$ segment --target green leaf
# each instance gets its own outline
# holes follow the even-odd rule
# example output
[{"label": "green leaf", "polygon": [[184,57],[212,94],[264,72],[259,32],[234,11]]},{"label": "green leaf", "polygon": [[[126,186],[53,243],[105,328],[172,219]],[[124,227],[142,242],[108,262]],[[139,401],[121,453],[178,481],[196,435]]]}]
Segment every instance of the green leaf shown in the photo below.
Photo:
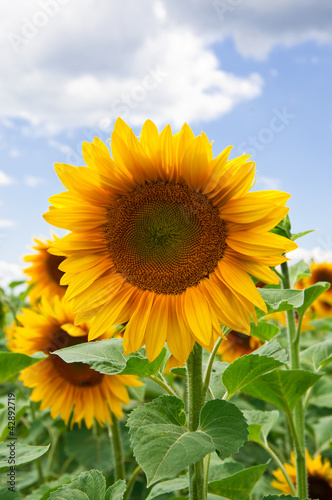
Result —
[{"label": "green leaf", "polygon": [[[300,307],[303,303],[304,297],[304,290],[280,289],[270,289],[260,288],[258,290],[261,295],[267,306],[267,314],[284,311]],[[256,309],[258,319],[265,315],[265,312],[260,310],[261,309]]]},{"label": "green leaf", "polygon": [[38,356],[30,357],[26,355],[21,353],[7,352],[0,352],[0,384],[7,380],[16,375],[22,370],[26,368],[35,364],[46,357],[46,356],[38,352]]},{"label": "green leaf", "polygon": [[267,439],[268,435],[272,428],[275,424],[279,417],[279,413],[277,410],[269,411],[248,410],[243,412],[249,426],[248,428],[249,432],[249,440],[257,442],[263,442]]},{"label": "green leaf", "polygon": [[15,491],[8,490],[8,487],[4,488],[0,488],[0,496],[1,500],[21,500],[21,497],[18,491],[15,490]]},{"label": "green leaf", "polygon": [[97,468],[105,473],[109,473],[114,468],[113,454],[110,448],[107,434],[96,435],[86,428],[79,429],[75,428],[73,430],[65,435],[65,450],[68,456],[74,456],[78,463],[88,470],[93,468]]},{"label": "green leaf", "polygon": [[126,490],[126,482],[123,480],[119,480],[107,489],[105,496],[105,500],[122,500],[125,492]]},{"label": "green leaf", "polygon": [[[8,408],[5,408],[0,410],[0,442],[4,440],[8,435],[10,431],[10,427],[8,421]],[[24,414],[27,408],[28,408],[28,404],[23,406],[19,408],[16,408],[15,413],[15,427],[16,427],[20,419]]]},{"label": "green leaf", "polygon": [[312,276],[311,275],[310,268],[308,264],[303,260],[300,260],[300,261],[293,265],[289,267],[290,286],[292,287],[301,279]]},{"label": "green leaf", "polygon": [[127,424],[130,429],[131,442],[136,459],[146,474],[149,486],[161,479],[174,477],[187,466],[202,458],[213,451],[218,450],[222,456],[228,457],[239,449],[247,438],[247,426],[241,411],[234,405],[222,400],[209,401],[202,409],[200,417],[200,424],[197,431],[191,433],[186,426],[186,418],[183,401],[173,396],[161,396],[152,402],[137,408],[131,413]]},{"label": "green leaf", "polygon": [[310,396],[310,404],[320,408],[332,408],[332,400],[331,396],[332,392],[332,381],[330,377],[325,376],[314,386]]},{"label": "green leaf", "polygon": [[12,289],[13,289],[18,286],[26,283],[26,281],[22,280],[20,281],[12,281],[8,286]]},{"label": "green leaf", "polygon": [[178,478],[162,482],[159,483],[153,486],[146,500],[151,500],[159,496],[176,491],[184,489],[189,487],[189,479],[187,474]]},{"label": "green leaf", "polygon": [[260,339],[260,340],[264,341],[268,341],[272,339],[280,332],[279,328],[275,325],[262,321],[256,325],[252,323],[250,331],[250,335]]},{"label": "green leaf", "polygon": [[268,464],[260,465],[251,467],[238,472],[226,478],[216,481],[214,481],[208,484],[208,492],[233,500],[250,500],[250,493],[254,486],[263,474],[266,469]]},{"label": "green leaf", "polygon": [[130,354],[127,358],[127,363],[125,368],[121,371],[121,375],[126,374],[135,375],[144,377],[148,377],[152,375],[156,375],[165,359],[167,352],[164,347],[161,352],[155,360],[151,362],[147,359],[146,352],[144,348],[140,348],[136,353]]},{"label": "green leaf", "polygon": [[228,399],[232,397],[235,393],[240,391],[253,382],[262,375],[283,365],[283,363],[271,357],[266,356],[262,356],[258,354],[251,354],[249,355],[244,355],[234,361],[224,372],[222,376],[222,381],[228,392]]},{"label": "green leaf", "polygon": [[332,340],[327,340],[327,341],[314,345],[301,352],[301,363],[312,368],[316,371],[324,367],[332,361]]},{"label": "green leaf", "polygon": [[243,465],[237,462],[230,458],[223,461],[221,461],[216,452],[210,455],[209,482],[215,481],[234,474],[239,471],[244,469]]},{"label": "green leaf", "polygon": [[24,465],[35,460],[46,453],[51,445],[43,446],[32,446],[18,443],[17,440],[11,440],[9,439],[4,442],[0,444],[0,472],[8,470],[12,464],[8,462],[10,451],[15,452],[15,461],[14,465],[16,466]]},{"label": "green leaf", "polygon": [[309,231],[299,232],[301,233],[296,233],[292,234],[292,238],[290,238],[294,241],[301,237],[302,237],[315,231],[316,230],[307,230]]},{"label": "green leaf", "polygon": [[320,379],[321,375],[315,374],[311,372],[303,370],[279,370],[279,369],[263,375],[250,384],[243,388],[242,392],[257,398],[268,402],[279,408],[287,414],[291,413],[298,401],[312,385]]},{"label": "green leaf", "polygon": [[274,358],[282,363],[286,363],[288,361],[288,357],[287,352],[283,349],[281,347],[279,343],[274,339],[272,339],[272,340],[266,343],[256,350],[251,354],[258,354],[262,356],[268,356]]},{"label": "green leaf", "polygon": [[318,423],[313,425],[316,440],[318,449],[317,454],[322,452],[329,448],[332,442],[332,416],[325,417],[321,417],[318,422]]},{"label": "green leaf", "polygon": [[66,474],[53,481],[47,481],[37,488],[32,492],[25,497],[25,500],[47,500],[50,498],[50,494],[58,489],[66,483],[70,482],[72,478],[70,474]]},{"label": "green leaf", "polygon": [[104,499],[105,495],[106,487],[106,481],[104,477],[100,471],[95,470],[91,470],[86,472],[83,472],[74,478],[71,483],[60,488],[51,494],[50,499],[54,500],[55,499],[60,500],[60,498],[66,499],[77,498],[75,497],[71,497],[71,492],[81,492],[78,495],[78,499],[88,498],[90,500],[100,500]]},{"label": "green leaf", "polygon": [[90,500],[88,496],[83,492],[77,489],[71,489],[61,488],[61,489],[51,493],[50,497],[50,500]]},{"label": "green leaf", "polygon": [[213,366],[211,371],[210,382],[210,388],[213,394],[215,399],[222,399],[226,393],[226,389],[222,382],[222,375],[226,369],[229,365],[229,363],[225,362],[218,361],[214,361]]},{"label": "green leaf", "polygon": [[304,299],[303,303],[300,307],[296,307],[298,313],[300,317],[303,317],[306,311],[311,305],[320,295],[328,290],[330,286],[330,283],[326,282],[318,282],[302,291],[304,292]]},{"label": "green leaf", "polygon": [[186,367],[173,367],[175,368],[171,368],[170,372],[173,374],[178,376],[185,377],[187,376],[187,371]]},{"label": "green leaf", "polygon": [[113,338],[104,340],[80,344],[55,351],[52,354],[56,354],[68,363],[78,362],[87,363],[95,370],[104,374],[112,375],[120,373],[126,367],[126,362],[123,351],[122,339]]}]

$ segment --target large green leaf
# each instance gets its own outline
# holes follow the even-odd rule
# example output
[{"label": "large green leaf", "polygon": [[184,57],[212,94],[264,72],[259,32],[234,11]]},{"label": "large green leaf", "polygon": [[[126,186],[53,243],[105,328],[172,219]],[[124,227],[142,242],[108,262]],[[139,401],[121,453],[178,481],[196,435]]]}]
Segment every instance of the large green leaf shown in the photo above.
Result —
[{"label": "large green leaf", "polygon": [[332,408],[332,396],[331,398],[332,390],[332,377],[325,376],[314,386],[310,396],[310,404],[320,408]]},{"label": "large green leaf", "polygon": [[251,354],[249,355],[245,355],[235,360],[224,372],[222,376],[222,381],[227,390],[229,399],[237,392],[241,391],[249,384],[253,382],[262,375],[283,365],[283,363],[277,360],[272,357],[264,356],[257,354]]},{"label": "large green leaf", "polygon": [[311,305],[320,295],[328,290],[330,286],[330,283],[326,282],[318,282],[313,285],[309,287],[304,290],[304,299],[303,303],[300,307],[296,307],[298,314],[302,317],[305,313],[306,311]]},{"label": "large green leaf", "polygon": [[268,402],[279,408],[287,414],[290,414],[299,400],[311,386],[320,379],[321,375],[315,374],[311,372],[303,370],[282,370],[278,369],[263,375],[242,389],[242,392]]},{"label": "large green leaf", "polygon": [[146,500],[151,500],[159,496],[176,491],[178,491],[189,487],[189,479],[187,474],[183,476],[170,480],[159,483],[153,486]]},{"label": "large green leaf", "polygon": [[50,494],[54,491],[58,489],[66,483],[70,482],[72,478],[69,474],[60,476],[58,479],[52,481],[48,481],[44,483],[29,494],[25,498],[25,500],[47,500],[50,498]]},{"label": "large green leaf", "polygon": [[274,358],[282,363],[286,363],[288,360],[288,356],[286,351],[280,345],[275,339],[272,339],[272,340],[262,345],[262,346],[255,350],[253,354],[258,354],[262,356],[268,356]]},{"label": "large green leaf", "polygon": [[26,355],[21,353],[7,352],[0,352],[0,384],[7,380],[16,375],[22,370],[26,368],[35,364],[46,357],[46,356],[41,353],[32,357]]},{"label": "large green leaf", "polygon": [[190,432],[186,425],[186,416],[184,410],[184,403],[178,398],[171,396],[161,396],[152,402],[137,408],[131,413],[128,422],[133,450],[137,461],[145,472],[149,485],[166,478],[172,478],[189,465],[197,461],[213,451],[218,450],[222,457],[227,457],[236,452],[247,439],[247,424],[240,410],[234,405],[222,400],[215,400],[207,402],[201,411],[199,428],[194,432]]},{"label": "large green leaf", "polygon": [[301,352],[301,363],[311,368],[316,371],[324,367],[332,361],[332,340],[326,340],[326,341],[314,345]]},{"label": "large green leaf", "polygon": [[268,323],[264,321],[260,321],[257,325],[253,324],[254,323],[251,324],[250,335],[256,337],[265,342],[270,340],[278,334],[280,330],[277,326],[270,323]]},{"label": "large green leaf", "polygon": [[88,498],[90,500],[104,500],[106,489],[106,480],[100,471],[95,470],[91,470],[86,472],[83,472],[73,479],[70,484],[66,485],[51,493],[50,499],[55,500],[77,498],[70,496],[74,491],[78,499]]},{"label": "large green leaf", "polygon": [[289,271],[290,285],[292,287],[301,279],[308,277],[311,275],[309,266],[304,260],[300,260],[300,261],[293,265],[289,267]]},{"label": "large green leaf", "polygon": [[99,341],[80,344],[55,351],[53,353],[59,356],[68,363],[79,362],[87,363],[95,370],[104,374],[112,375],[120,373],[126,367],[126,361],[123,352],[122,339],[113,338]]},{"label": "large green leaf", "polygon": [[155,360],[151,362],[147,359],[145,348],[143,348],[134,353],[127,356],[127,363],[121,374],[128,374],[141,376],[146,377],[157,374],[161,366],[165,359],[167,352],[164,347],[161,352]]},{"label": "large green leaf", "polygon": [[249,436],[249,440],[257,442],[262,442],[264,443],[267,438],[269,433],[279,417],[279,413],[277,410],[269,411],[248,410],[243,412],[248,424]]},{"label": "large green leaf", "polygon": [[[303,290],[281,289],[270,289],[260,288],[258,290],[261,295],[267,306],[267,314],[284,311],[300,307],[303,303],[304,298],[304,294]],[[265,312],[258,309],[256,311],[258,319],[259,318],[265,315]]]},{"label": "large green leaf", "polygon": [[318,423],[313,425],[316,441],[318,449],[317,452],[321,453],[330,447],[332,442],[332,416],[326,416],[319,419]]},{"label": "large green leaf", "polygon": [[0,443],[0,472],[5,471],[9,469],[11,465],[8,460],[12,445],[12,450],[15,455],[15,467],[23,465],[33,461],[46,453],[51,445],[45,446],[32,446],[25,444],[18,443],[16,439],[12,441],[9,439],[4,442]]},{"label": "large green leaf", "polygon": [[250,493],[254,486],[263,474],[267,467],[267,464],[254,466],[236,473],[231,476],[215,481],[208,483],[208,492],[224,497],[231,500],[250,500]]},{"label": "large green leaf", "polygon": [[105,495],[105,500],[122,500],[125,492],[126,490],[126,482],[123,480],[118,480],[118,481],[108,488]]},{"label": "large green leaf", "polygon": [[7,488],[9,487],[4,487],[6,488],[0,488],[0,496],[1,500],[21,500],[21,496],[17,490],[12,491]]},{"label": "large green leaf", "polygon": [[109,445],[109,438],[105,432],[98,435],[85,428],[80,429],[74,428],[73,430],[65,435],[65,451],[67,455],[75,457],[76,461],[83,466],[87,470],[95,468],[107,474],[113,469],[114,463],[112,450]]}]

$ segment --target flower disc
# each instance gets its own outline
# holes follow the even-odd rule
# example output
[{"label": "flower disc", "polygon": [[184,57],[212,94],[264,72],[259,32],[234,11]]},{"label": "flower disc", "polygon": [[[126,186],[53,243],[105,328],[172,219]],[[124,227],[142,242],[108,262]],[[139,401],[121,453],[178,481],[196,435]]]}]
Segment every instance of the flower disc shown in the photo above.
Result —
[{"label": "flower disc", "polygon": [[56,165],[57,172],[68,191],[51,197],[52,208],[44,217],[48,222],[72,232],[53,245],[51,253],[68,258],[59,267],[65,274],[60,283],[68,286],[66,297],[77,315],[76,322],[92,321],[88,339],[98,338],[109,325],[126,324],[123,341],[126,355],[145,345],[149,360],[156,359],[166,341],[174,357],[181,363],[185,362],[196,340],[207,349],[212,349],[216,335],[222,335],[221,324],[248,335],[250,331],[250,316],[256,321],[255,306],[266,311],[266,306],[254,284],[251,275],[265,283],[279,283],[278,278],[270,268],[285,261],[284,253],[296,248],[296,244],[270,231],[289,211],[284,205],[289,197],[287,193],[273,191],[249,192],[255,180],[254,164],[246,155],[228,161],[229,147],[213,160],[211,144],[204,133],[196,137],[186,124],[174,136],[169,125],[160,133],[151,121],[145,122],[139,140],[122,120],[117,119],[111,141],[112,159],[108,148],[98,139],[83,145],[83,154],[87,167],[73,167],[69,165]]}]

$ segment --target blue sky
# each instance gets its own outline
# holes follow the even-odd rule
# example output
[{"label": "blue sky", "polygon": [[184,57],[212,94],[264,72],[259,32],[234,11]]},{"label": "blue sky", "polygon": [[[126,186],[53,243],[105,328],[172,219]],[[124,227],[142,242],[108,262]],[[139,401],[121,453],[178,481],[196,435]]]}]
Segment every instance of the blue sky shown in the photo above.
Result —
[{"label": "blue sky", "polygon": [[116,116],[122,116],[138,134],[145,119],[150,117],[161,127],[170,122],[176,132],[185,120],[197,134],[203,129],[214,143],[215,155],[230,144],[234,145],[233,157],[246,152],[253,154],[257,169],[256,189],[281,189],[293,194],[288,204],[294,231],[318,230],[299,241],[302,250],[296,255],[332,261],[332,232],[330,211],[328,207],[332,181],[330,150],[332,135],[332,4],[328,1],[295,0],[291,3],[281,0],[270,4],[261,0],[183,0],[127,1],[57,0],[19,1],[0,6],[1,19],[0,60],[3,69],[0,84],[0,144],[2,161],[0,167],[0,284],[19,277],[23,254],[28,253],[33,236],[48,237],[53,229],[41,217],[48,207],[48,197],[62,190],[53,168],[55,162],[82,164],[81,143],[96,135],[105,140],[109,139]]}]

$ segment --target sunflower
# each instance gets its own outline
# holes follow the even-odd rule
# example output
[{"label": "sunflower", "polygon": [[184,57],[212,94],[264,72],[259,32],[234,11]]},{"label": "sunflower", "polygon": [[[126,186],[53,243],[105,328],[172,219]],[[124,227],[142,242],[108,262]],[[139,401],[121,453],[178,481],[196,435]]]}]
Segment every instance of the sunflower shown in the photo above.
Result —
[{"label": "sunflower", "polygon": [[186,123],[178,134],[173,135],[169,125],[160,133],[151,121],[145,121],[139,140],[122,120],[117,119],[111,139],[112,160],[107,147],[98,139],[83,145],[83,155],[88,168],[57,164],[56,170],[67,191],[50,198],[51,210],[43,216],[51,224],[72,231],[53,246],[52,253],[68,257],[59,267],[65,274],[60,283],[68,286],[66,297],[73,305],[79,323],[93,317],[89,338],[95,339],[110,325],[127,323],[124,339],[125,352],[130,353],[145,345],[149,360],[156,359],[166,341],[172,354],[181,362],[186,361],[195,341],[208,350],[212,349],[215,334],[221,335],[220,323],[249,335],[250,329],[250,315],[255,320],[255,305],[266,312],[266,306],[250,275],[269,283],[278,283],[278,278],[270,268],[287,260],[282,254],[298,247],[290,240],[269,232],[289,211],[284,206],[289,197],[286,193],[274,191],[249,192],[255,179],[254,163],[244,155],[229,161],[230,146],[213,160],[211,144],[205,134],[196,137]]},{"label": "sunflower", "polygon": [[[324,500],[331,500],[332,496],[332,467],[328,460],[322,460],[322,456],[320,455],[313,459],[310,456],[308,450],[306,450],[306,466],[308,478],[309,495],[311,499]],[[276,480],[273,480],[271,484],[274,488],[278,489],[286,494],[291,494],[291,491],[287,483],[281,470],[278,469],[272,472]],[[295,457],[294,453],[291,453],[291,464],[284,464],[286,470],[295,487],[296,484],[296,472]]]},{"label": "sunflower", "polygon": [[[33,389],[31,396],[32,401],[41,401],[40,410],[51,407],[51,417],[56,418],[59,414],[67,425],[72,413],[71,425],[79,423],[84,419],[87,427],[91,428],[94,417],[101,426],[107,421],[112,422],[110,410],[118,419],[123,415],[121,406],[130,402],[126,386],[141,386],[141,382],[135,376],[125,375],[105,375],[91,369],[89,365],[81,362],[67,363],[52,352],[58,349],[88,342],[89,324],[74,325],[74,316],[69,306],[63,300],[56,296],[52,302],[43,297],[40,304],[34,309],[23,309],[23,313],[18,316],[21,326],[16,326],[13,332],[13,337],[9,343],[9,347],[15,352],[19,352],[31,355],[39,351],[43,352],[48,355],[45,359],[22,371],[20,377],[24,385]],[[115,329],[111,328],[101,338],[108,338],[114,334]]]},{"label": "sunflower", "polygon": [[33,286],[29,293],[31,303],[37,303],[43,295],[51,298],[57,295],[61,297],[64,296],[67,287],[59,284],[64,273],[58,269],[59,264],[64,261],[64,257],[51,254],[48,251],[51,245],[59,239],[54,234],[52,239],[44,242],[34,238],[36,245],[32,247],[37,253],[25,256],[23,261],[28,262],[33,264],[23,271],[30,277],[29,284]]},{"label": "sunflower", "polygon": [[244,355],[252,353],[262,345],[262,343],[257,337],[245,335],[243,333],[232,330],[227,335],[225,340],[223,340],[218,350],[218,354],[221,355],[222,361],[225,361],[231,363],[238,358]]},{"label": "sunflower", "polygon": [[[311,276],[306,278],[301,279],[295,286],[295,288],[302,289],[308,288],[318,282],[322,281],[329,282],[332,286],[332,263],[324,263],[318,264],[313,262],[310,268]],[[332,317],[332,287],[331,287],[316,299],[310,308],[311,312],[315,314],[317,318]]]}]

